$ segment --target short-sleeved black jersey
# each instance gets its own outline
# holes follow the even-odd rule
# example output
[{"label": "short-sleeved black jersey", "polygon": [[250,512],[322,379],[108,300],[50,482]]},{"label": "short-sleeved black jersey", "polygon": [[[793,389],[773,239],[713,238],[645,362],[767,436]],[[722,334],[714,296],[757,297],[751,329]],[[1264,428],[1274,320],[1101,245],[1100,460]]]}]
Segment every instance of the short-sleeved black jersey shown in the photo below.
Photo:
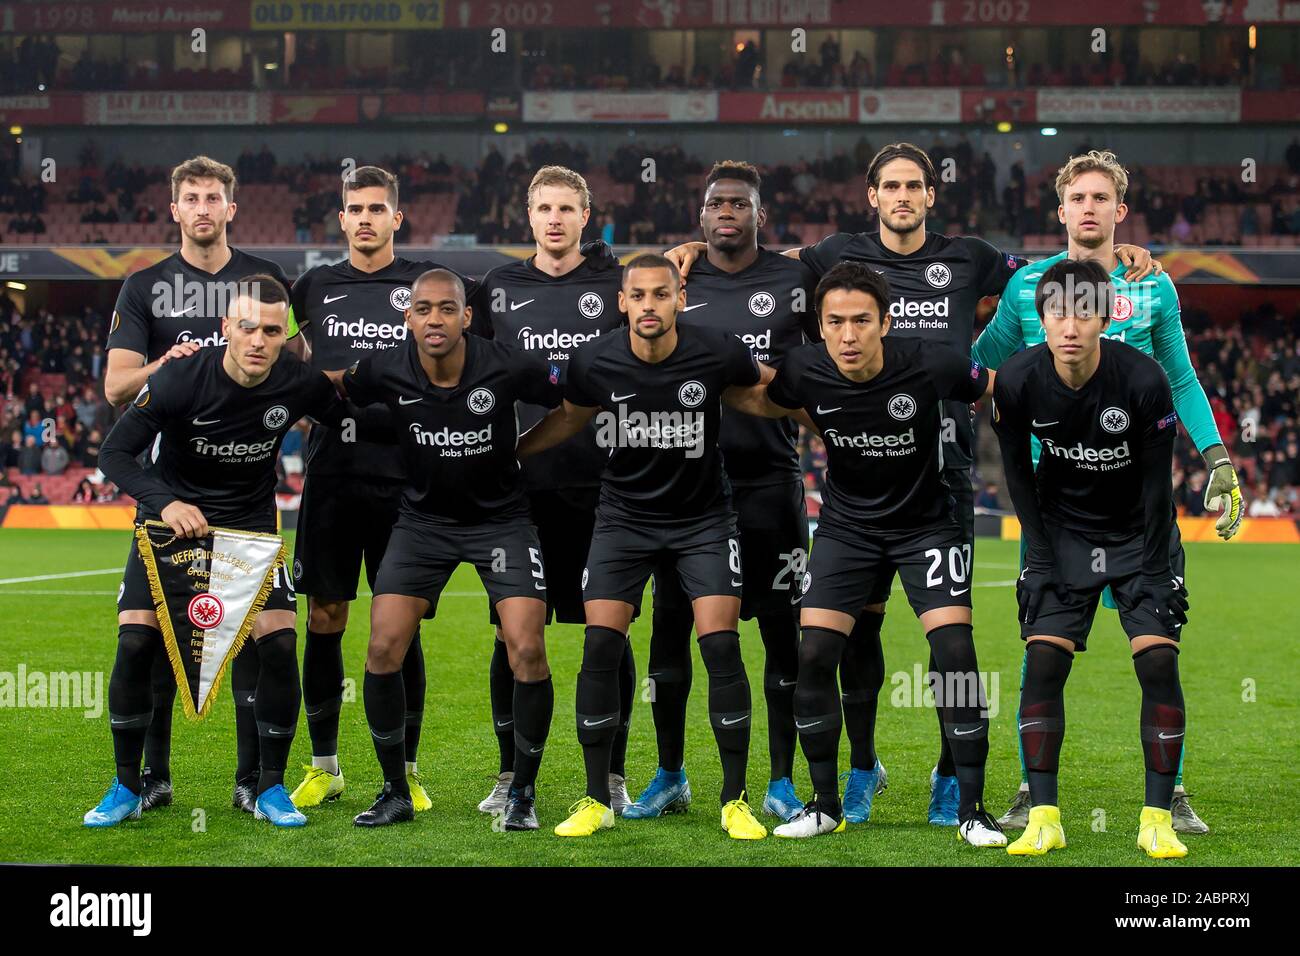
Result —
[{"label": "short-sleeved black jersey", "polygon": [[[757,260],[745,269],[732,274],[716,268],[702,255],[686,277],[687,305],[679,321],[725,331],[740,337],[750,348],[757,360],[777,368],[787,354],[807,341],[819,340],[813,292],[817,280],[815,274],[803,263],[760,247]],[[791,419],[767,419],[724,408],[720,440],[726,472],[736,486],[760,486],[785,483],[798,478],[797,427]]]},{"label": "short-sleeved black jersey", "polygon": [[828,466],[822,520],[864,529],[920,527],[938,522],[950,513],[950,492],[942,477],[939,460],[940,402],[946,400],[967,404],[978,399],[988,386],[988,372],[960,352],[947,346],[890,334],[881,340],[884,357],[882,370],[867,382],[853,382],[840,372],[823,343],[805,345],[789,355],[767,390],[770,400],[784,408],[804,408],[823,434]]},{"label": "short-sleeved black jersey", "polygon": [[155,264],[132,274],[125,280],[114,308],[106,348],[129,350],[144,355],[147,364],[156,360],[176,344],[192,340],[203,345],[225,346],[226,341],[221,332],[221,321],[234,297],[233,292],[239,279],[255,274],[269,274],[280,280],[288,289],[289,283],[281,268],[273,262],[243,252],[232,247],[230,261],[217,274],[207,273],[192,266],[177,252]]},{"label": "short-sleeved black jersey", "polygon": [[500,342],[467,334],[465,364],[459,384],[448,389],[432,385],[420,362],[417,344],[411,339],[385,354],[363,358],[343,375],[348,398],[360,405],[383,403],[390,411],[404,457],[407,480],[401,512],[439,525],[474,525],[526,516],[528,511],[515,452],[517,442],[516,401],[555,408],[562,400],[559,367]]},{"label": "short-sleeved black jersey", "polygon": [[1163,370],[1153,358],[1124,343],[1102,337],[1100,363],[1094,376],[1078,391],[1066,386],[1055,370],[1052,354],[1045,342],[1013,355],[999,368],[994,389],[994,429],[1002,443],[1029,448],[1031,434],[1041,441],[1041,449],[1034,481],[1042,516],[1067,529],[1132,533],[1144,526],[1143,456],[1167,453],[1177,430],[1171,389]]},{"label": "short-sleeved black jersey", "polygon": [[[911,255],[896,254],[882,244],[878,233],[836,233],[801,251],[801,260],[820,276],[841,260],[864,262],[888,278],[892,295],[890,336],[912,336],[944,344],[969,356],[974,336],[975,308],[982,297],[1001,294],[1013,274],[1028,261],[1003,252],[978,237],[927,234],[923,247]],[[944,467],[966,469],[973,463],[973,428],[968,407],[952,402],[943,411],[953,425],[943,444]]]},{"label": "short-sleeved black jersey", "polygon": [[[625,325],[626,318],[617,305],[623,269],[598,259],[586,259],[565,275],[553,276],[535,267],[532,257],[494,268],[485,275],[472,301],[471,331],[510,344],[564,370],[578,348]],[[607,454],[597,446],[593,428],[567,442],[529,458],[523,465],[526,487],[538,490],[598,486]],[[520,428],[525,431],[546,415],[546,408],[524,404],[519,407]]]},{"label": "short-sleeved black jersey", "polygon": [[[311,367],[322,370],[343,370],[362,358],[396,349],[407,340],[409,330],[403,316],[411,301],[411,287],[422,273],[442,266],[430,261],[414,261],[398,257],[386,267],[369,273],[356,268],[348,261],[316,266],[300,276],[293,286],[291,299],[297,324],[311,344]],[[309,475],[327,475],[398,481],[404,477],[401,451],[395,445],[366,441],[343,442],[340,430],[321,424],[314,425],[307,444],[306,459]],[[461,275],[469,297],[477,283]]]},{"label": "short-sleeved black jersey", "polygon": [[[224,347],[205,347],[193,356],[169,361],[151,375],[147,383],[107,437],[101,449],[100,466],[107,477],[138,501],[137,520],[160,518],[161,509],[175,499],[200,508],[210,525],[262,532],[276,531],[275,464],[285,432],[304,415],[320,417],[339,412],[342,404],[328,379],[287,352],[281,354],[264,381],[250,389],[240,385],[223,369]],[[158,459],[142,470],[135,458],[161,434]]]},{"label": "short-sleeved black jersey", "polygon": [[602,478],[601,506],[627,520],[663,523],[703,515],[730,500],[730,490],[718,445],[722,393],[730,386],[749,386],[759,381],[759,369],[748,346],[734,335],[690,324],[677,325],[678,344],[665,360],[649,364],[632,353],[629,330],[621,330],[585,344],[572,358],[565,381],[565,398],[576,405],[603,409],[593,418],[598,442],[608,455]]}]

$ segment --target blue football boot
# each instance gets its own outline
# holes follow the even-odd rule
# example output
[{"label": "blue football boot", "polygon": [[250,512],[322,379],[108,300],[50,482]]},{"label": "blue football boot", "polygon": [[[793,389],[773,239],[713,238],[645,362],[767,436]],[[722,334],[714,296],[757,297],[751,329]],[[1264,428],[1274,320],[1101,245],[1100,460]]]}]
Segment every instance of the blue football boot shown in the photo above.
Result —
[{"label": "blue football boot", "polygon": [[307,825],[307,818],[296,807],[284,785],[276,785],[258,796],[255,805],[254,818],[260,820],[268,820],[276,827],[301,827]]},{"label": "blue football boot", "polygon": [[787,777],[769,782],[762,808],[764,813],[778,817],[787,823],[803,810],[803,804],[797,796],[791,777]]},{"label": "blue football boot", "polygon": [[627,819],[640,819],[653,818],[668,813],[685,813],[691,801],[691,793],[684,769],[671,773],[659,767],[651,781],[634,802],[624,808],[622,816]]},{"label": "blue football boot", "polygon": [[106,793],[97,806],[85,814],[83,820],[85,826],[97,828],[114,826],[126,819],[140,819],[142,812],[141,796],[133,793],[120,782],[115,775]]},{"label": "blue football boot", "polygon": [[928,814],[929,822],[935,826],[958,826],[959,788],[957,776],[940,776],[935,767],[931,775],[931,797]]},{"label": "blue football boot", "polygon": [[842,804],[845,818],[850,823],[864,823],[869,820],[875,795],[887,789],[887,773],[877,758],[872,770],[866,771],[854,768],[841,775],[841,779],[847,777]]}]

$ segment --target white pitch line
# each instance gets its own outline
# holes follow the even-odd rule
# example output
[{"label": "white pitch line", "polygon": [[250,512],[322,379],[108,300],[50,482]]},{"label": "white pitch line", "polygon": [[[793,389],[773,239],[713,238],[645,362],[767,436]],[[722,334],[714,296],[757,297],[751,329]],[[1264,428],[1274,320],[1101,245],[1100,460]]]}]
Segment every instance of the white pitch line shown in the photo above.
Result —
[{"label": "white pitch line", "polygon": [[72,590],[50,589],[46,590],[34,589],[0,589],[0,596],[13,595],[77,596],[92,596],[96,597],[109,596],[116,596],[117,592],[108,590]]},{"label": "white pitch line", "polygon": [[[111,590],[74,590],[52,589],[28,589],[6,588],[0,590],[0,596],[13,595],[78,596],[91,596],[95,597],[116,596],[118,592]],[[442,597],[461,598],[487,598],[486,592],[443,592]],[[367,592],[359,592],[359,596],[372,596]]]},{"label": "white pitch line", "polygon": [[122,567],[117,568],[71,572],[4,579],[0,579],[0,585],[26,583],[50,580],[57,580],[114,574],[122,574]]}]

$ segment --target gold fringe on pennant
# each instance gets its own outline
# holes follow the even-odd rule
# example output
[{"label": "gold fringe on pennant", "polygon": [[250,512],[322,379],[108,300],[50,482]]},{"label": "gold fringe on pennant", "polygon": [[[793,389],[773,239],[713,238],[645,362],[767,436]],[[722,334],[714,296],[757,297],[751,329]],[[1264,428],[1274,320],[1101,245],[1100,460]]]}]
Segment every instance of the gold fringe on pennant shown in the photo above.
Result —
[{"label": "gold fringe on pennant", "polygon": [[[196,709],[189,686],[188,679],[167,608],[148,531],[149,526],[171,529],[165,522],[150,520],[136,527],[137,548],[148,571],[147,577],[168,656],[178,688],[186,718],[197,722],[209,715],[213,702],[217,699],[222,680],[231,662],[243,648],[257,618],[263,609],[272,589],[274,574],[277,568],[287,571],[287,551],[282,541],[279,553],[266,572],[264,579],[226,655],[215,676],[205,704],[201,710]],[[278,535],[240,531],[242,535],[280,538]],[[210,529],[210,534],[216,531],[225,529]]]},{"label": "gold fringe on pennant", "polygon": [[149,521],[136,526],[135,531],[138,552],[147,569],[146,575],[155,608],[155,615],[164,638],[164,643],[181,699],[184,711],[188,718],[195,719],[195,709],[182,658],[175,636],[158,572],[152,542],[148,534],[148,526],[171,527],[162,522]]}]

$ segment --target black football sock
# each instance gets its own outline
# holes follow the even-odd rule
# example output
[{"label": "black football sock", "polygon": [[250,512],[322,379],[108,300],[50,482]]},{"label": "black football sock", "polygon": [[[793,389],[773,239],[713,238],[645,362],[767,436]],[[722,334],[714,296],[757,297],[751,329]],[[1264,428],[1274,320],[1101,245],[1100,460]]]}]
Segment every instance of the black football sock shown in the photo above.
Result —
[{"label": "black football sock", "polygon": [[577,678],[575,714],[578,740],[582,747],[586,776],[586,794],[607,808],[612,805],[609,788],[610,754],[621,717],[620,704],[619,672],[625,652],[626,636],[610,628],[588,625],[585,630],[582,664]]},{"label": "black football sock", "polygon": [[885,679],[881,631],[885,614],[864,610],[858,618],[844,648],[839,670],[844,725],[850,741],[850,767],[866,771],[873,770],[877,759],[874,738],[879,694]]},{"label": "black football sock", "polygon": [[260,766],[258,794],[283,783],[286,765],[296,728],[301,699],[301,689],[296,649],[296,631],[292,628],[285,628],[267,635],[255,643],[260,665],[254,708],[256,724],[260,739]]},{"label": "black football sock", "polygon": [[1073,653],[1057,644],[1046,641],[1030,641],[1026,649],[1018,721],[1018,730],[1032,805],[1058,806],[1058,785],[1059,763],[1065,729],[1065,711],[1063,693],[1072,665]]},{"label": "black football sock", "polygon": [[249,636],[240,652],[231,663],[230,669],[232,693],[234,697],[237,751],[236,782],[248,782],[258,777],[259,771],[260,740],[255,713],[256,694],[259,681],[260,663],[259,654],[253,638]]},{"label": "black football sock", "polygon": [[799,674],[793,705],[796,725],[802,749],[808,762],[816,801],[823,811],[837,816],[841,811],[838,784],[838,755],[842,721],[836,678],[846,641],[845,635],[837,631],[818,627],[803,627],[799,648]]},{"label": "black football sock", "polygon": [[1179,678],[1177,649],[1169,645],[1155,645],[1134,655],[1134,666],[1142,689],[1141,720],[1141,735],[1146,773],[1144,806],[1170,809],[1183,746],[1185,723],[1184,699]]},{"label": "black football sock", "polygon": [[651,705],[656,734],[659,766],[669,772],[679,772],[683,769],[687,704],[692,681],[692,660],[690,638],[694,620],[690,604],[684,600],[667,608],[654,604],[648,668],[651,691]]},{"label": "black football sock", "polygon": [[119,626],[117,653],[109,683],[108,706],[117,776],[120,783],[137,796],[141,794],[141,761],[145,747],[146,732],[153,717],[153,663],[157,656],[166,657],[160,630],[143,625],[126,624]]},{"label": "black football sock", "polygon": [[983,803],[983,791],[988,749],[988,717],[987,702],[978,668],[972,629],[970,624],[949,624],[930,630],[927,635],[936,669],[935,700],[943,719],[943,728],[951,748],[955,774],[959,785],[958,819],[965,822]]},{"label": "black football sock", "polygon": [[626,777],[625,763],[631,720],[637,688],[636,669],[630,641],[626,641],[624,655],[619,668],[618,676],[621,719],[611,747],[610,773]]},{"label": "black football sock", "polygon": [[793,777],[793,762],[797,736],[794,725],[793,700],[797,683],[799,631],[797,607],[792,606],[779,612],[759,615],[758,624],[765,649],[764,694],[767,706],[768,744],[770,760],[770,779],[774,781]]},{"label": "black football sock", "polygon": [[153,694],[153,711],[152,718],[145,735],[145,764],[154,779],[170,781],[170,749],[174,706],[178,690],[171,664],[164,647],[161,653],[154,654],[151,675]]},{"label": "black football sock", "polygon": [[366,670],[363,695],[367,721],[385,782],[390,785],[393,794],[409,797],[410,792],[406,777],[404,740],[405,726],[404,717],[406,709],[403,676],[401,670],[385,674],[376,674]]},{"label": "black football sock", "polygon": [[752,718],[751,694],[742,659],[738,631],[728,630],[702,635],[697,639],[708,676],[708,695],[710,718],[721,760],[723,772],[721,804],[743,797],[746,790],[746,773]]},{"label": "black football sock", "polygon": [[342,700],[344,669],[341,645],[344,632],[322,633],[308,629],[306,637],[302,669],[302,692],[313,757],[332,757],[337,755],[340,714]]},{"label": "black football sock", "polygon": [[417,628],[403,663],[403,677],[406,699],[404,749],[406,762],[416,764],[424,712],[426,687],[426,670],[419,629]]},{"label": "black football sock", "polygon": [[[956,776],[955,763],[948,735],[946,731],[942,709],[936,705],[935,711],[940,731],[941,748],[939,756],[936,762],[936,772],[941,776]],[[929,674],[938,674],[939,670],[934,658],[933,649],[931,651],[927,665]]]},{"label": "black football sock", "polygon": [[554,699],[553,680],[549,676],[542,680],[533,682],[514,681],[514,712],[516,716],[514,775],[512,786],[518,789],[535,784],[552,718]]},{"label": "black football sock", "polygon": [[499,748],[499,773],[504,773],[512,770],[515,756],[513,704],[514,690],[514,678],[509,662],[506,644],[498,637],[494,642],[489,671],[490,702],[494,729]]}]

